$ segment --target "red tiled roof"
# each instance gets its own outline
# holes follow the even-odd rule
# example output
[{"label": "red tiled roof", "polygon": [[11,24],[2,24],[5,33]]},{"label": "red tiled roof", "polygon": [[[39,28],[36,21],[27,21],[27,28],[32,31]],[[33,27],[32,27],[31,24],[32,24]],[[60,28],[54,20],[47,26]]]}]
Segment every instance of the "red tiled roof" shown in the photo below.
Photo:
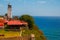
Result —
[{"label": "red tiled roof", "polygon": [[0,27],[1,29],[4,25],[4,20],[2,19],[0,19]]},{"label": "red tiled roof", "polygon": [[3,27],[4,25],[4,23],[0,23],[0,27]]},{"label": "red tiled roof", "polygon": [[3,22],[5,21],[0,19],[0,23],[5,23]]},{"label": "red tiled roof", "polygon": [[5,23],[9,21],[5,19],[4,22]]},{"label": "red tiled roof", "polygon": [[9,20],[7,24],[10,25],[17,25],[28,24],[25,22],[23,22],[19,20],[11,20],[10,22]]}]

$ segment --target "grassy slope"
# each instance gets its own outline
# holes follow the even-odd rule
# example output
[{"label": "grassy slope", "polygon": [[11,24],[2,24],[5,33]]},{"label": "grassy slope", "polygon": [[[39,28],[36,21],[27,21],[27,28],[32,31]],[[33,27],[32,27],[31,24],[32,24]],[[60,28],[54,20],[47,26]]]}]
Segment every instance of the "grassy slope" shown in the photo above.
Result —
[{"label": "grassy slope", "polygon": [[35,35],[35,39],[38,40],[46,40],[46,39],[44,35],[41,30],[38,29],[37,26],[34,26],[32,30],[26,29],[24,31],[22,35],[24,36],[28,35],[33,34]]},{"label": "grassy slope", "polygon": [[[40,31],[35,25],[34,28],[31,30],[27,29],[23,30],[22,36],[30,36],[30,34],[34,34],[35,35],[35,39],[38,40],[46,40],[42,32],[43,31]],[[5,36],[4,37],[6,38],[11,37],[15,37],[20,35],[20,32],[14,31],[10,31],[0,30],[0,34],[4,34]],[[2,37],[0,37],[0,38],[4,38]]]},{"label": "grassy slope", "polygon": [[0,30],[0,35],[4,35],[5,36],[0,36],[0,38],[5,38],[12,37],[19,36],[19,32],[15,32],[11,31]]}]

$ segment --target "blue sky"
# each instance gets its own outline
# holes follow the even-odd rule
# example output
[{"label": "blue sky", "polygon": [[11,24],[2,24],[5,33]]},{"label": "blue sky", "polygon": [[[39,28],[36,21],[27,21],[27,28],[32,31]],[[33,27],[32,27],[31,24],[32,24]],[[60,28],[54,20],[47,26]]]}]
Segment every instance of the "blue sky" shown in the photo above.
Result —
[{"label": "blue sky", "polygon": [[0,15],[5,15],[3,14],[7,13],[7,6],[9,2],[12,6],[12,15],[16,15],[20,16],[21,15],[26,14],[34,16],[60,16],[60,0],[0,0]]}]

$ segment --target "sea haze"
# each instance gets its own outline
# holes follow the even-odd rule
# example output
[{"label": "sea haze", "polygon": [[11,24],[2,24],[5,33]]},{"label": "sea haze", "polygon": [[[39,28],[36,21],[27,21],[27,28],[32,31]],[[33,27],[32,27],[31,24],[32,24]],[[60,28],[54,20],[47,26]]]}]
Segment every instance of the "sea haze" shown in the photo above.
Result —
[{"label": "sea haze", "polygon": [[40,30],[42,30],[47,39],[48,40],[60,40],[60,17],[52,17],[48,16],[50,17],[46,16],[35,16],[33,17],[36,25],[37,25]]}]

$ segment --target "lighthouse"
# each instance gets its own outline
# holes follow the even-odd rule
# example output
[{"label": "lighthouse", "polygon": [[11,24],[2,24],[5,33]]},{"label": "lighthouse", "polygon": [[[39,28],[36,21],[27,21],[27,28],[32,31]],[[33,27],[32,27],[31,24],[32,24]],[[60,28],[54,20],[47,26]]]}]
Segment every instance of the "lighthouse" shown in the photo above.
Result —
[{"label": "lighthouse", "polygon": [[8,19],[11,18],[12,18],[12,13],[11,15],[12,7],[9,3],[8,5],[8,12],[7,13]]}]

